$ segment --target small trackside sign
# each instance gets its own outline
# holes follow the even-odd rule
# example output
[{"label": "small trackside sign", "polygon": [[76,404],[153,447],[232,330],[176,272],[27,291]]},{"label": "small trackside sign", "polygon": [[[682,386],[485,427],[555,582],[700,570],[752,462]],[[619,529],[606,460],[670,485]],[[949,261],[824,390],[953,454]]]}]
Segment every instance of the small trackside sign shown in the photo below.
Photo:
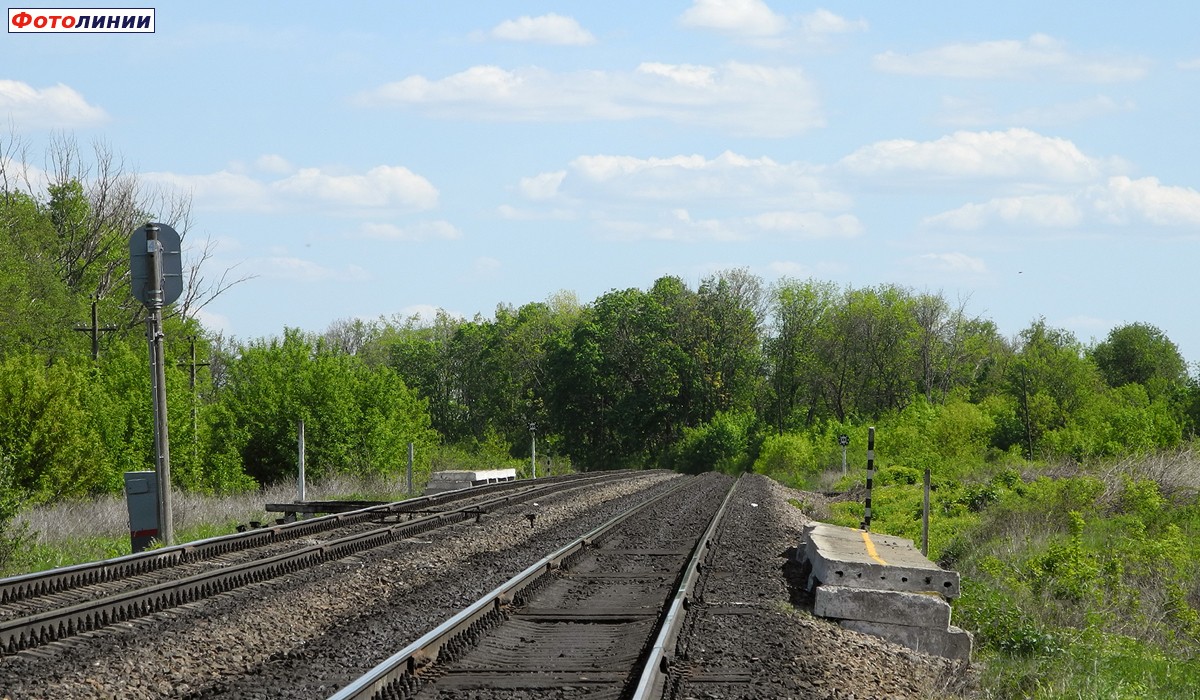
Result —
[{"label": "small trackside sign", "polygon": [[8,8],[8,33],[155,33],[155,8]]}]

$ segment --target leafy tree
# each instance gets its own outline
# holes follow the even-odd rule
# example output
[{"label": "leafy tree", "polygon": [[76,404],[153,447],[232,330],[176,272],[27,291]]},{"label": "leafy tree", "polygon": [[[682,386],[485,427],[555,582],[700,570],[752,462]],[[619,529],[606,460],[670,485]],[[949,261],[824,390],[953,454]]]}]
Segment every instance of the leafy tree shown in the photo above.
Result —
[{"label": "leafy tree", "polygon": [[427,461],[438,438],[431,428],[427,408],[394,372],[386,368],[370,369],[360,358],[323,347],[322,343],[290,328],[282,340],[258,341],[240,348],[237,358],[228,358],[212,442],[236,445],[247,473],[259,483],[270,483],[295,477],[297,461],[298,422],[304,420],[306,435],[306,472],[314,477],[336,472],[384,473],[401,468],[408,441],[416,444],[421,459]]},{"label": "leafy tree", "polygon": [[676,342],[678,327],[667,303],[679,309],[688,292],[677,279],[663,278],[650,293],[635,289],[609,292],[598,299],[585,313],[569,334],[558,338],[548,358],[556,380],[549,396],[554,429],[563,435],[566,447],[575,461],[586,469],[637,466],[657,458],[672,441],[679,427],[679,407],[689,405],[688,396],[680,398],[684,386],[682,372],[691,361],[689,354]]},{"label": "leafy tree", "polygon": [[68,347],[71,323],[82,318],[79,314],[81,304],[58,274],[53,254],[55,234],[52,225],[34,198],[22,192],[0,191],[0,354],[20,348],[31,348],[41,352],[61,352]]},{"label": "leafy tree", "polygon": [[697,417],[707,420],[722,411],[754,409],[762,390],[764,360],[761,337],[763,294],[761,280],[742,270],[733,270],[711,276],[702,281],[698,290],[694,334],[699,337],[695,347],[699,362],[695,370],[702,378],[704,393]]},{"label": "leafy tree", "polygon": [[1175,344],[1157,327],[1142,323],[1131,323],[1112,329],[1105,340],[1092,349],[1091,355],[1108,385],[1114,388],[1133,383],[1142,384],[1153,397],[1181,388],[1188,379],[1186,363]]},{"label": "leafy tree", "polygon": [[[1039,454],[1043,439],[1049,432],[1064,428],[1091,401],[1096,399],[1102,386],[1102,380],[1094,365],[1086,359],[1083,348],[1070,332],[1049,327],[1042,318],[1020,333],[1019,350],[1007,373],[1007,392],[1016,400],[1025,429],[1024,444],[1029,459]],[[1008,444],[999,444],[1000,449],[1007,449]]]},{"label": "leafy tree", "polygon": [[824,400],[838,421],[853,416],[875,417],[889,410],[903,408],[916,391],[917,381],[912,369],[918,366],[916,345],[913,341],[917,328],[911,296],[900,287],[883,286],[877,289],[847,290],[826,324],[821,326],[818,343],[822,367],[821,380]]},{"label": "leafy tree", "polygon": [[772,332],[765,340],[765,351],[769,372],[775,426],[780,431],[814,423],[822,403],[822,364],[817,345],[820,330],[835,307],[837,288],[833,283],[812,281],[800,282],[785,278],[771,290],[771,305],[774,321]]},{"label": "leafy tree", "polygon": [[46,502],[60,498],[83,495],[108,489],[112,475],[104,461],[104,455],[87,413],[88,376],[71,363],[61,361],[48,365],[38,357],[28,353],[10,354],[0,361],[0,452],[10,462],[14,486],[37,502]]}]

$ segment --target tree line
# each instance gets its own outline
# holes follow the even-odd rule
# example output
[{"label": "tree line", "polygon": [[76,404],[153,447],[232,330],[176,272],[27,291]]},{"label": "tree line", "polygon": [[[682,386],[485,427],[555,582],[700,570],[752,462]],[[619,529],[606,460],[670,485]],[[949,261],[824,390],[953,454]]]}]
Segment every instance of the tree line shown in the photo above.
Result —
[{"label": "tree line", "polygon": [[[694,286],[665,275],[646,288],[614,289],[585,304],[568,291],[522,306],[499,305],[492,316],[339,320],[320,333],[285,328],[281,336],[236,342],[204,328],[194,312],[237,281],[208,270],[206,248],[188,244],[188,200],[148,192],[101,147],[86,168],[76,144],[64,139],[52,145],[47,185],[34,184],[14,143],[0,142],[0,523],[20,505],[120,490],[123,471],[153,469],[150,391],[142,308],[129,294],[128,233],[148,219],[168,222],[184,233],[190,256],[187,291],[166,317],[166,356],[173,471],[178,487],[220,492],[275,482],[295,475],[297,421],[306,421],[308,473],[399,473],[410,442],[417,444],[418,472],[426,475],[441,455],[485,453],[497,460],[528,460],[534,435],[541,454],[580,470],[661,467],[685,471],[749,469],[764,458],[785,469],[810,469],[831,458],[830,432],[893,416],[938,414],[969,417],[973,441],[991,459],[1090,459],[1177,445],[1193,436],[1200,414],[1200,389],[1177,348],[1161,330],[1145,323],[1126,323],[1092,346],[1038,318],[1012,339],[944,294],[891,285],[855,288],[818,280],[782,279],[771,284],[741,268],[713,273]],[[88,323],[93,302],[104,325],[98,359],[78,325]],[[800,457],[781,448],[803,444]],[[193,351],[207,365],[192,366]]]}]

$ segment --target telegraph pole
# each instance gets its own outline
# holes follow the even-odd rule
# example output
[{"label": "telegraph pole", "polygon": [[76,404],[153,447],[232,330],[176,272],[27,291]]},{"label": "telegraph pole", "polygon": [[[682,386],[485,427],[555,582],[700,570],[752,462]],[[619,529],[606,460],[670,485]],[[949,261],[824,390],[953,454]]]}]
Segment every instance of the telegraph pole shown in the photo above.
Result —
[{"label": "telegraph pole", "polygon": [[529,427],[531,434],[531,478],[536,479],[537,477],[536,460],[536,432],[537,426],[535,422],[530,422]]},{"label": "telegraph pole", "polygon": [[189,366],[189,386],[192,393],[191,399],[192,439],[192,449],[193,463],[197,459],[198,445],[198,423],[197,406],[198,400],[196,394],[197,368],[210,366],[210,362],[197,362],[196,342],[197,338],[192,334],[189,338],[190,346],[190,362],[178,362],[179,366]]},{"label": "telegraph pole", "polygon": [[118,330],[117,326],[106,326],[100,327],[98,319],[98,301],[94,298],[91,303],[91,322],[90,326],[76,325],[74,330],[90,334],[92,347],[92,357],[93,361],[98,360],[99,352],[99,334],[102,332],[109,332]]}]

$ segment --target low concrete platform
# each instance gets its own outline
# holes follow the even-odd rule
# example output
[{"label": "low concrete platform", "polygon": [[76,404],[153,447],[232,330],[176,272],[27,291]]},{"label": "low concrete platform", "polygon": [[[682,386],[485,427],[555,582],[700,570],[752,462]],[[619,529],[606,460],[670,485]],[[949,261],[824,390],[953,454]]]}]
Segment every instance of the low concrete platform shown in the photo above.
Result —
[{"label": "low concrete platform", "polygon": [[813,593],[813,614],[834,621],[844,628],[880,637],[920,652],[969,662],[972,645],[970,633],[950,625],[951,608],[947,600],[960,594],[959,574],[939,567],[920,553],[910,540],[821,523],[811,523],[804,528],[803,540],[797,550],[798,557],[809,570],[807,586]]},{"label": "low concrete platform", "polygon": [[477,470],[473,471],[461,470],[451,470],[432,472],[423,494],[431,495],[480,485],[505,481],[512,481],[516,479],[516,469],[498,469],[496,470]]},{"label": "low concrete platform", "polygon": [[802,557],[812,565],[809,584],[810,591],[815,582],[829,585],[913,592],[933,592],[949,598],[956,598],[960,593],[959,574],[942,569],[922,555],[914,546],[911,540],[821,523],[809,523],[803,531],[804,544]]}]

